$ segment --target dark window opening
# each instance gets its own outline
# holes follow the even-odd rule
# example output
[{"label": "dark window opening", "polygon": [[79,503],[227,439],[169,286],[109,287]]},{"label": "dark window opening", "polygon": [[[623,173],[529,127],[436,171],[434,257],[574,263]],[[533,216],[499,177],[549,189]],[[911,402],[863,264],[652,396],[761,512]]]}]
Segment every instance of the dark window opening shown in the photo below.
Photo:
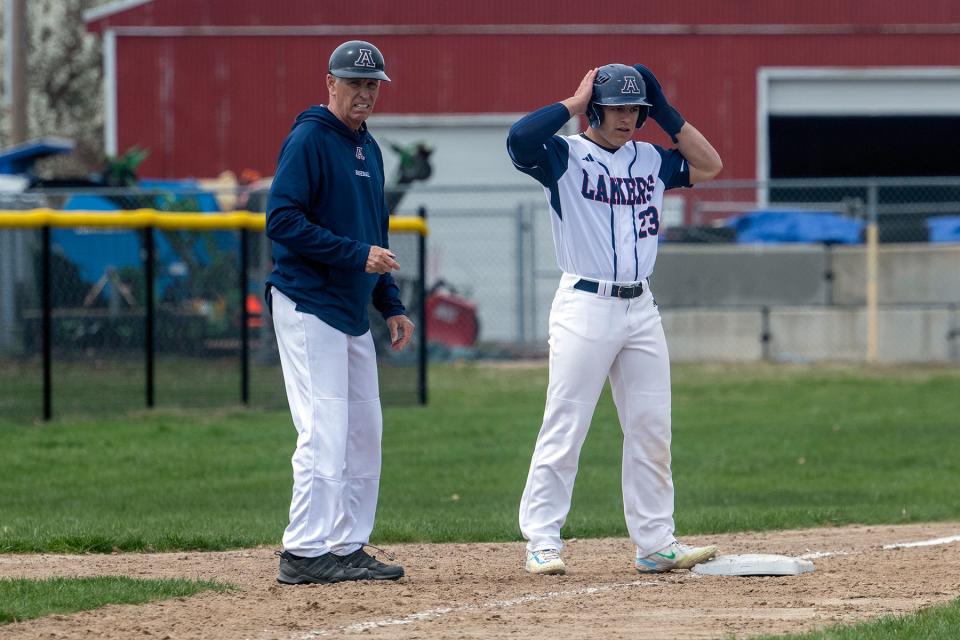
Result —
[{"label": "dark window opening", "polygon": [[960,176],[960,116],[826,116],[808,117],[779,116],[769,118],[770,178],[942,176]]}]

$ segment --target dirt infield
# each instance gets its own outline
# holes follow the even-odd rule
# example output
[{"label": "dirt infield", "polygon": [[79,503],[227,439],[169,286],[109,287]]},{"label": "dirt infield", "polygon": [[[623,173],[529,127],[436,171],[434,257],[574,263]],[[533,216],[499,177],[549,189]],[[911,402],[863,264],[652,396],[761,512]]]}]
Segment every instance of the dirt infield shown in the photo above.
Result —
[{"label": "dirt infield", "polygon": [[684,639],[744,637],[767,633],[796,632],[836,623],[851,623],[889,614],[903,614],[960,597],[960,541],[884,549],[884,545],[928,541],[960,535],[960,522],[923,525],[850,527],[714,536],[687,541],[717,543],[723,553],[779,553],[813,558],[816,572],[796,577],[731,577],[699,576],[686,571],[643,577],[632,570],[630,544],[624,539],[570,540],[563,554],[570,570],[567,576],[535,577],[522,572],[523,544],[399,545],[390,548],[407,568],[408,577],[396,583],[357,583],[344,585],[281,587],[274,581],[277,563],[272,549],[262,548],[220,553],[0,556],[0,577],[125,575],[133,577],[213,579],[238,585],[239,590],[222,594],[209,593],[141,606],[110,606],[94,611],[55,616],[0,627],[2,638],[235,638],[301,640],[326,637],[403,638],[510,638],[591,639],[629,637]]}]

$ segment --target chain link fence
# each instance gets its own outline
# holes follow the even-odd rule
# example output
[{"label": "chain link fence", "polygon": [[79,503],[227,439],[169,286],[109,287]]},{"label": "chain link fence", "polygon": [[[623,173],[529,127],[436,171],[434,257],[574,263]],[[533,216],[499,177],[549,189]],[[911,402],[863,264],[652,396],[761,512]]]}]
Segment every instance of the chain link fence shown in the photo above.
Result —
[{"label": "chain link fence", "polygon": [[[287,405],[271,318],[264,301],[264,282],[271,268],[269,243],[261,232],[243,229],[215,230],[103,228],[99,226],[20,228],[0,226],[0,414],[21,422],[51,415],[111,415],[155,406],[171,408],[220,407],[243,404],[260,408],[281,409]],[[386,405],[425,401],[425,374],[419,335],[401,354],[389,349],[389,332],[379,314],[371,307],[371,322],[380,360],[381,395]],[[411,320],[422,326],[421,235],[408,232],[392,232],[390,245],[406,268],[397,280]],[[0,198],[0,210],[26,210],[64,204],[64,194],[33,194],[29,197]]]},{"label": "chain link fence", "polygon": [[[960,178],[912,178],[908,179],[842,180],[720,181],[668,192],[661,215],[659,258],[652,283],[668,333],[671,355],[675,361],[767,360],[797,362],[813,361],[960,362]],[[547,316],[560,273],[556,266],[549,210],[542,189],[534,185],[513,187],[415,188],[407,195],[406,205],[426,207],[432,231],[427,270],[428,286],[440,283],[474,313],[481,328],[475,345],[452,353],[469,357],[511,357],[546,354]],[[451,350],[433,349],[434,355],[449,354]],[[877,242],[869,243],[871,229]]]},{"label": "chain link fence", "polygon": [[[661,214],[659,258],[652,282],[675,361],[856,361],[960,363],[960,178],[910,179],[715,182],[668,193]],[[144,272],[148,237],[142,229],[79,228],[0,228],[0,410],[5,416],[32,419],[44,414],[44,387],[50,385],[57,414],[102,414],[158,407],[205,407],[247,403],[253,407],[284,408],[286,403],[269,312],[263,308],[263,282],[271,267],[269,244],[260,232],[155,230],[152,234],[154,274]],[[449,188],[412,187],[397,215],[426,215],[431,236],[426,254],[416,233],[391,233],[391,243],[403,267],[397,275],[403,298],[433,359],[542,357],[546,354],[547,317],[558,279],[549,210],[541,188],[531,185]],[[417,345],[400,355],[387,350],[387,329],[374,311],[374,334],[381,349],[381,386],[385,404],[415,401],[426,383]],[[0,196],[0,210],[64,207],[75,194],[32,193]],[[44,234],[49,236],[50,330],[44,328],[42,275]],[[163,194],[161,201],[169,208],[190,209],[202,201],[182,202],[183,194]],[[144,206],[143,192],[113,194],[133,206]],[[146,281],[154,280],[152,326],[148,326]],[[252,210],[263,208],[263,192],[238,201]],[[44,337],[50,333],[50,367],[44,368]],[[153,335],[152,363],[145,363],[147,334]],[[239,270],[244,251],[247,270]]]}]

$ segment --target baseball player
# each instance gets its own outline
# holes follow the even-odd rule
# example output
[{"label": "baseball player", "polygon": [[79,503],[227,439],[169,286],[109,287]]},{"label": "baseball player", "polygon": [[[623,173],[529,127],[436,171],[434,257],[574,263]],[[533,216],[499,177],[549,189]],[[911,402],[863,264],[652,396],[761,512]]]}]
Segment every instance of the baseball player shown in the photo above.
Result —
[{"label": "baseball player", "polygon": [[[519,522],[527,543],[526,571],[538,574],[565,574],[560,531],[568,513],[581,449],[605,380],[609,377],[623,434],[622,488],[626,523],[636,550],[635,568],[644,573],[689,568],[716,555],[715,546],[691,547],[674,538],[674,494],[670,464],[671,416],[670,366],[661,320],[648,280],[655,262],[664,191],[713,179],[722,168],[720,157],[707,140],[670,105],[652,71],[641,65],[610,64],[588,72],[572,97],[528,114],[512,126],[506,145],[515,167],[540,182],[549,201],[557,262],[563,273],[549,315],[549,380],[545,410],[520,507]],[[632,139],[649,115],[678,145],[669,150]],[[587,113],[590,128],[578,135],[554,135],[571,117]]]},{"label": "baseball player", "polygon": [[397,579],[404,575],[403,567],[382,563],[364,551],[374,524],[380,474],[382,421],[375,350],[366,312],[370,299],[386,320],[395,351],[406,347],[415,327],[405,314],[391,272],[400,268],[387,243],[388,213],[385,202],[382,152],[364,124],[375,107],[381,82],[389,81],[381,52],[369,42],[349,41],[336,48],[330,57],[326,82],[330,103],[310,108],[300,114],[282,146],[267,206],[266,234],[273,242],[274,268],[267,281],[267,301],[271,304],[287,395],[298,438],[292,461],[294,481],[288,524],[284,534],[277,581],[287,584],[324,583],[371,579]]}]

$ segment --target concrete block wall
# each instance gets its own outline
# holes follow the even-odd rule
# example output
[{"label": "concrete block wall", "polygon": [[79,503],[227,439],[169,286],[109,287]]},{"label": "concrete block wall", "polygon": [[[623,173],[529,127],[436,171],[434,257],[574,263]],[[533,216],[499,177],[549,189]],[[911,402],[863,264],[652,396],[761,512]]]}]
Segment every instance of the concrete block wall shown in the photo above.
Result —
[{"label": "concrete block wall", "polygon": [[664,244],[660,246],[651,286],[658,300],[666,307],[703,307],[824,304],[827,300],[827,283],[824,277],[827,262],[824,247],[807,245],[796,246],[740,245],[676,245]]},{"label": "concrete block wall", "polygon": [[[672,307],[699,307],[761,305],[864,305],[866,289],[866,252],[863,246],[830,248],[819,245],[733,245],[661,245],[653,280],[653,288],[662,304]],[[933,304],[960,303],[960,244],[910,244],[881,244],[878,254],[878,296],[880,304]],[[832,286],[825,276],[829,269],[833,272]]]},{"label": "concrete block wall", "polygon": [[[861,362],[867,358],[866,315],[864,307],[779,307],[769,312],[769,341],[766,352],[772,361],[807,362],[824,361]],[[664,309],[660,307],[672,362],[716,361],[756,361],[765,357],[763,342],[763,316],[761,310]],[[960,310],[943,308],[890,308],[880,310],[878,316],[878,361],[888,363],[907,362],[960,363]]]},{"label": "concrete block wall", "polygon": [[[881,245],[878,252],[878,299],[881,304],[941,304],[947,302],[960,303],[960,244],[910,244]],[[859,305],[865,303],[866,263],[865,248],[858,246],[833,248],[833,266],[835,274],[834,299],[835,304],[852,304]]]}]

